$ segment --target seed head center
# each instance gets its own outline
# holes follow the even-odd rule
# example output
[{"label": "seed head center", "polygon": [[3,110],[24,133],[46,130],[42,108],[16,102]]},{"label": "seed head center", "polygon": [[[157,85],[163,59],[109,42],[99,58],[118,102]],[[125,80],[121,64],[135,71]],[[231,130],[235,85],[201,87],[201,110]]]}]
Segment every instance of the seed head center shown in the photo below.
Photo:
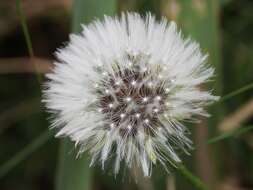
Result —
[{"label": "seed head center", "polygon": [[147,129],[158,125],[159,119],[158,120],[159,115],[163,113],[165,108],[166,95],[166,91],[164,86],[164,82],[158,75],[154,75],[151,71],[147,69],[144,71],[138,67],[133,67],[131,68],[120,69],[112,75],[107,75],[107,77],[103,79],[102,90],[97,91],[99,94],[99,108],[105,116],[106,121],[108,121],[108,126],[113,127],[117,127],[124,131],[130,131],[134,133],[140,125]]}]

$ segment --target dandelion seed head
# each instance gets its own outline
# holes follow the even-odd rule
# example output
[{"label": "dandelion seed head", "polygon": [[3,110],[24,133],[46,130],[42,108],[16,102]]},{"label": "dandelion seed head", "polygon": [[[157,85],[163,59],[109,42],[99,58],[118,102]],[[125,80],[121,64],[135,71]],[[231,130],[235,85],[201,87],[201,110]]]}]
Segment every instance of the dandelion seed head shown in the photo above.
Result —
[{"label": "dandelion seed head", "polygon": [[58,60],[52,73],[46,75],[48,79],[45,85],[43,102],[55,118],[51,125],[59,129],[57,136],[64,136],[68,137],[79,145],[80,153],[87,150],[91,155],[92,163],[101,163],[103,167],[107,160],[114,159],[115,166],[113,171],[116,175],[119,171],[121,162],[125,162],[128,167],[137,166],[141,167],[145,176],[151,176],[152,166],[159,162],[166,167],[181,161],[177,154],[178,149],[186,151],[191,148],[192,143],[187,136],[188,131],[182,122],[200,116],[208,115],[202,107],[218,99],[209,92],[198,87],[213,76],[214,70],[206,62],[206,55],[202,54],[197,43],[190,40],[183,39],[174,22],[169,22],[164,19],[159,22],[150,14],[143,17],[136,13],[127,13],[119,17],[105,17],[103,21],[96,21],[83,27],[82,33],[78,35],[74,34],[70,35],[70,43],[64,48],[58,50],[57,55]]}]

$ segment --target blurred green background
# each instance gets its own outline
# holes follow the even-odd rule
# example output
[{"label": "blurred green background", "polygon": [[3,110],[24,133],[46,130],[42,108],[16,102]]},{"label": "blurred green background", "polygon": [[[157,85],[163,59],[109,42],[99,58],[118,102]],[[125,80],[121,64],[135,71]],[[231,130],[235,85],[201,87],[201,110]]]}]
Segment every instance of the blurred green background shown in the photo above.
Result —
[{"label": "blurred green background", "polygon": [[[134,11],[142,13],[149,11],[155,14],[159,18],[163,16],[178,23],[185,36],[189,36],[200,43],[203,51],[209,54],[209,61],[216,69],[216,77],[211,86],[215,94],[225,98],[220,102],[209,107],[212,117],[204,120],[198,125],[188,125],[192,132],[192,138],[195,143],[196,147],[191,156],[184,156],[184,162],[191,172],[205,182],[210,189],[225,190],[253,190],[253,134],[250,130],[253,124],[253,92],[252,88],[253,76],[253,0],[247,0],[42,0],[0,0],[0,148],[0,190],[100,190],[119,189],[126,190],[130,189],[149,190],[192,190],[197,189],[173,168],[169,175],[160,167],[154,167],[152,178],[143,178],[139,176],[137,184],[131,173],[123,171],[116,177],[109,171],[102,171],[100,166],[89,168],[89,157],[84,155],[76,161],[74,146],[67,140],[61,140],[53,138],[53,131],[48,130],[49,124],[47,120],[49,116],[40,102],[41,98],[41,83],[44,79],[43,75],[50,70],[55,50],[67,43],[69,32],[80,32],[80,23],[88,23],[95,18],[101,18],[104,14],[111,15],[118,14],[122,11]],[[28,46],[24,33],[28,27],[29,34],[25,33],[32,43]],[[34,64],[40,73],[41,82],[37,80]]]}]

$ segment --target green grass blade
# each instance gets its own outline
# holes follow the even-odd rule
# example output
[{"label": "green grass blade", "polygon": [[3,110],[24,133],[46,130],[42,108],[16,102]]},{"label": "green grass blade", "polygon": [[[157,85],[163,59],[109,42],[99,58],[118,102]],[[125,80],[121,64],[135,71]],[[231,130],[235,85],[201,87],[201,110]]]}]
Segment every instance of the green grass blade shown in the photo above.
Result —
[{"label": "green grass blade", "polygon": [[0,178],[3,178],[7,174],[14,168],[23,161],[30,155],[38,149],[42,147],[52,136],[52,133],[51,133],[47,130],[44,132],[38,137],[29,144],[22,150],[15,155],[10,159],[4,163],[0,166]]},{"label": "green grass blade", "polygon": [[[211,84],[216,94],[222,94],[223,88],[223,75],[221,58],[221,54],[219,40],[219,17],[218,13],[220,8],[220,4],[218,1],[208,0],[201,0],[201,5],[200,7],[198,1],[181,0],[179,1],[175,1],[177,5],[179,11],[173,15],[172,19],[176,19],[184,34],[188,35],[199,43],[203,53],[208,53],[208,61],[215,69],[215,75],[218,77],[215,77],[215,83]],[[208,159],[202,157],[202,158],[197,157],[201,152],[196,152],[196,160],[192,160],[191,164],[192,168],[199,168],[198,172],[201,178],[203,178],[210,189],[214,189],[215,183],[216,183],[215,168],[214,162],[212,160],[213,158],[208,156],[207,155]],[[224,114],[224,109],[223,105],[220,105],[219,108],[214,106],[209,111],[213,117],[209,117],[208,121],[204,121],[205,125],[212,126],[217,126],[217,122],[220,121]],[[187,189],[188,184],[181,183],[177,183],[178,189]],[[203,163],[207,163],[211,165],[210,169],[206,170],[205,169]],[[193,131],[198,137],[202,133],[199,129]],[[204,169],[206,172],[205,175],[209,177],[205,178],[203,174]],[[198,159],[203,159],[202,163],[198,163]],[[210,128],[210,132],[214,131],[215,127]],[[203,150],[206,152],[203,154],[209,154],[208,150]],[[212,154],[216,157],[216,152]],[[172,8],[169,10],[173,10],[173,6]],[[200,141],[203,140],[199,138]],[[205,85],[202,86],[205,88]]]},{"label": "green grass blade", "polygon": [[0,121],[1,125],[0,130],[0,136],[3,135],[4,131],[15,123],[21,121],[26,118],[30,116],[38,113],[41,112],[40,98],[36,97],[35,98],[24,100],[16,105],[12,107],[6,109],[0,113]]},{"label": "green grass blade", "polygon": [[232,92],[222,97],[217,103],[221,103],[233,97],[249,90],[253,89],[253,83],[249,84]]},{"label": "green grass blade", "polygon": [[28,28],[27,24],[26,19],[21,6],[21,2],[20,0],[16,0],[16,6],[17,12],[19,16],[22,28],[22,32],[23,31],[26,43],[29,55],[34,66],[36,72],[36,76],[39,83],[40,85],[41,81],[41,77],[37,70],[38,70],[35,63],[34,63],[33,59],[34,57],[34,53],[31,39]]},{"label": "green grass blade", "polygon": [[181,165],[177,167],[177,172],[190,182],[196,189],[197,190],[208,190],[207,186],[196,176],[191,173],[184,165]]},{"label": "green grass blade", "polygon": [[237,129],[225,133],[212,138],[207,141],[207,144],[211,144],[216,143],[229,138],[233,137],[237,137],[243,134],[244,134],[249,131],[253,129],[253,125],[250,126],[242,127],[241,127]]},{"label": "green grass blade", "polygon": [[[88,156],[84,153],[80,158],[76,158],[77,153],[74,149],[74,144],[67,140],[63,140],[60,146],[59,161],[58,170],[56,178],[56,190],[86,190],[91,189],[92,177],[92,168],[89,168],[89,163]],[[97,18],[101,18],[105,14],[109,15],[113,15],[116,11],[116,4],[115,0],[108,0],[104,1],[98,0],[75,0],[73,5],[72,22],[72,31],[76,33],[80,31],[81,27],[80,23],[89,23],[92,19]]]},{"label": "green grass blade", "polygon": [[71,142],[67,140],[63,140],[61,143],[59,157],[59,161],[58,170],[56,178],[56,190],[73,190],[71,189],[80,190],[85,190],[90,189],[91,184],[92,170],[89,166],[89,162],[87,156],[85,155],[79,158],[76,158],[76,152],[72,143],[73,142]]},{"label": "green grass blade", "polygon": [[25,39],[28,50],[30,57],[33,57],[34,55],[34,53],[32,45],[31,39],[27,25],[27,24],[24,13],[23,13],[21,5],[21,1],[20,0],[16,0],[16,4],[17,10],[20,20],[21,24]]}]

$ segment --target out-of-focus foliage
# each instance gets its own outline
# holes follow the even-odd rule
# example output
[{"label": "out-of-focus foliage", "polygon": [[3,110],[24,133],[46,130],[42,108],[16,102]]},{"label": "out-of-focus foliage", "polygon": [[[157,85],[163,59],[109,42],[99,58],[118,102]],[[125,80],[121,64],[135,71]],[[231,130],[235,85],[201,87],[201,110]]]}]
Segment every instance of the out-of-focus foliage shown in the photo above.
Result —
[{"label": "out-of-focus foliage", "polygon": [[[170,19],[176,20],[186,36],[191,35],[193,39],[199,41],[206,52],[210,52],[210,62],[216,66],[217,74],[215,89],[216,94],[223,95],[253,82],[253,0],[133,0],[126,0],[94,1],[76,0],[74,8],[79,10],[72,13],[71,0],[28,0],[22,2],[23,10],[27,18],[28,27],[30,32],[35,55],[40,58],[53,59],[53,52],[68,40],[68,35],[72,28],[77,32],[80,28],[78,23],[82,21],[88,23],[94,16],[99,17],[105,13],[110,14],[114,11],[118,13],[122,10],[131,10],[143,13],[150,11],[159,16],[164,15]],[[40,104],[40,93],[35,75],[26,73],[18,74],[0,74],[0,106],[0,150],[0,167],[49,127],[47,120],[48,116],[44,111],[43,105]],[[216,184],[221,190],[248,190],[253,189],[253,150],[252,132],[248,131],[235,138],[227,138],[222,141],[207,146],[211,151],[211,163]],[[52,138],[44,146],[39,148],[5,176],[0,179],[0,190],[26,190],[55,189],[55,177],[59,160],[59,141]],[[2,61],[4,58],[11,58],[18,63],[20,57],[28,57],[27,49],[17,13],[15,9],[15,0],[0,1],[0,72],[2,64],[9,64]],[[155,170],[151,180],[139,179],[138,184],[129,176],[129,172],[122,171],[121,175],[116,178],[106,172],[102,172],[99,167],[95,167],[93,176],[89,178],[91,189],[165,189],[169,180],[159,165]],[[209,128],[211,133],[204,134],[204,140],[216,134],[220,134],[219,125],[222,120],[249,102],[252,98],[253,91],[249,90],[214,106],[216,111],[212,113],[215,121]],[[205,153],[199,152],[200,156],[186,157],[185,161],[194,170],[191,170],[205,180],[210,179],[210,171],[202,174],[198,167],[205,167],[206,160]],[[177,189],[194,189],[182,178],[177,176],[175,180],[177,185]],[[74,170],[69,170],[62,177],[63,181],[69,176],[81,182],[83,176]],[[252,125],[252,108],[250,117],[240,124],[246,126]],[[203,129],[207,126],[196,127],[203,136]],[[60,156],[67,156],[73,151],[70,149]],[[199,143],[196,148],[202,150]],[[65,183],[72,184],[67,179]],[[203,20],[202,16],[207,16]],[[195,142],[200,139],[196,138]]]}]

